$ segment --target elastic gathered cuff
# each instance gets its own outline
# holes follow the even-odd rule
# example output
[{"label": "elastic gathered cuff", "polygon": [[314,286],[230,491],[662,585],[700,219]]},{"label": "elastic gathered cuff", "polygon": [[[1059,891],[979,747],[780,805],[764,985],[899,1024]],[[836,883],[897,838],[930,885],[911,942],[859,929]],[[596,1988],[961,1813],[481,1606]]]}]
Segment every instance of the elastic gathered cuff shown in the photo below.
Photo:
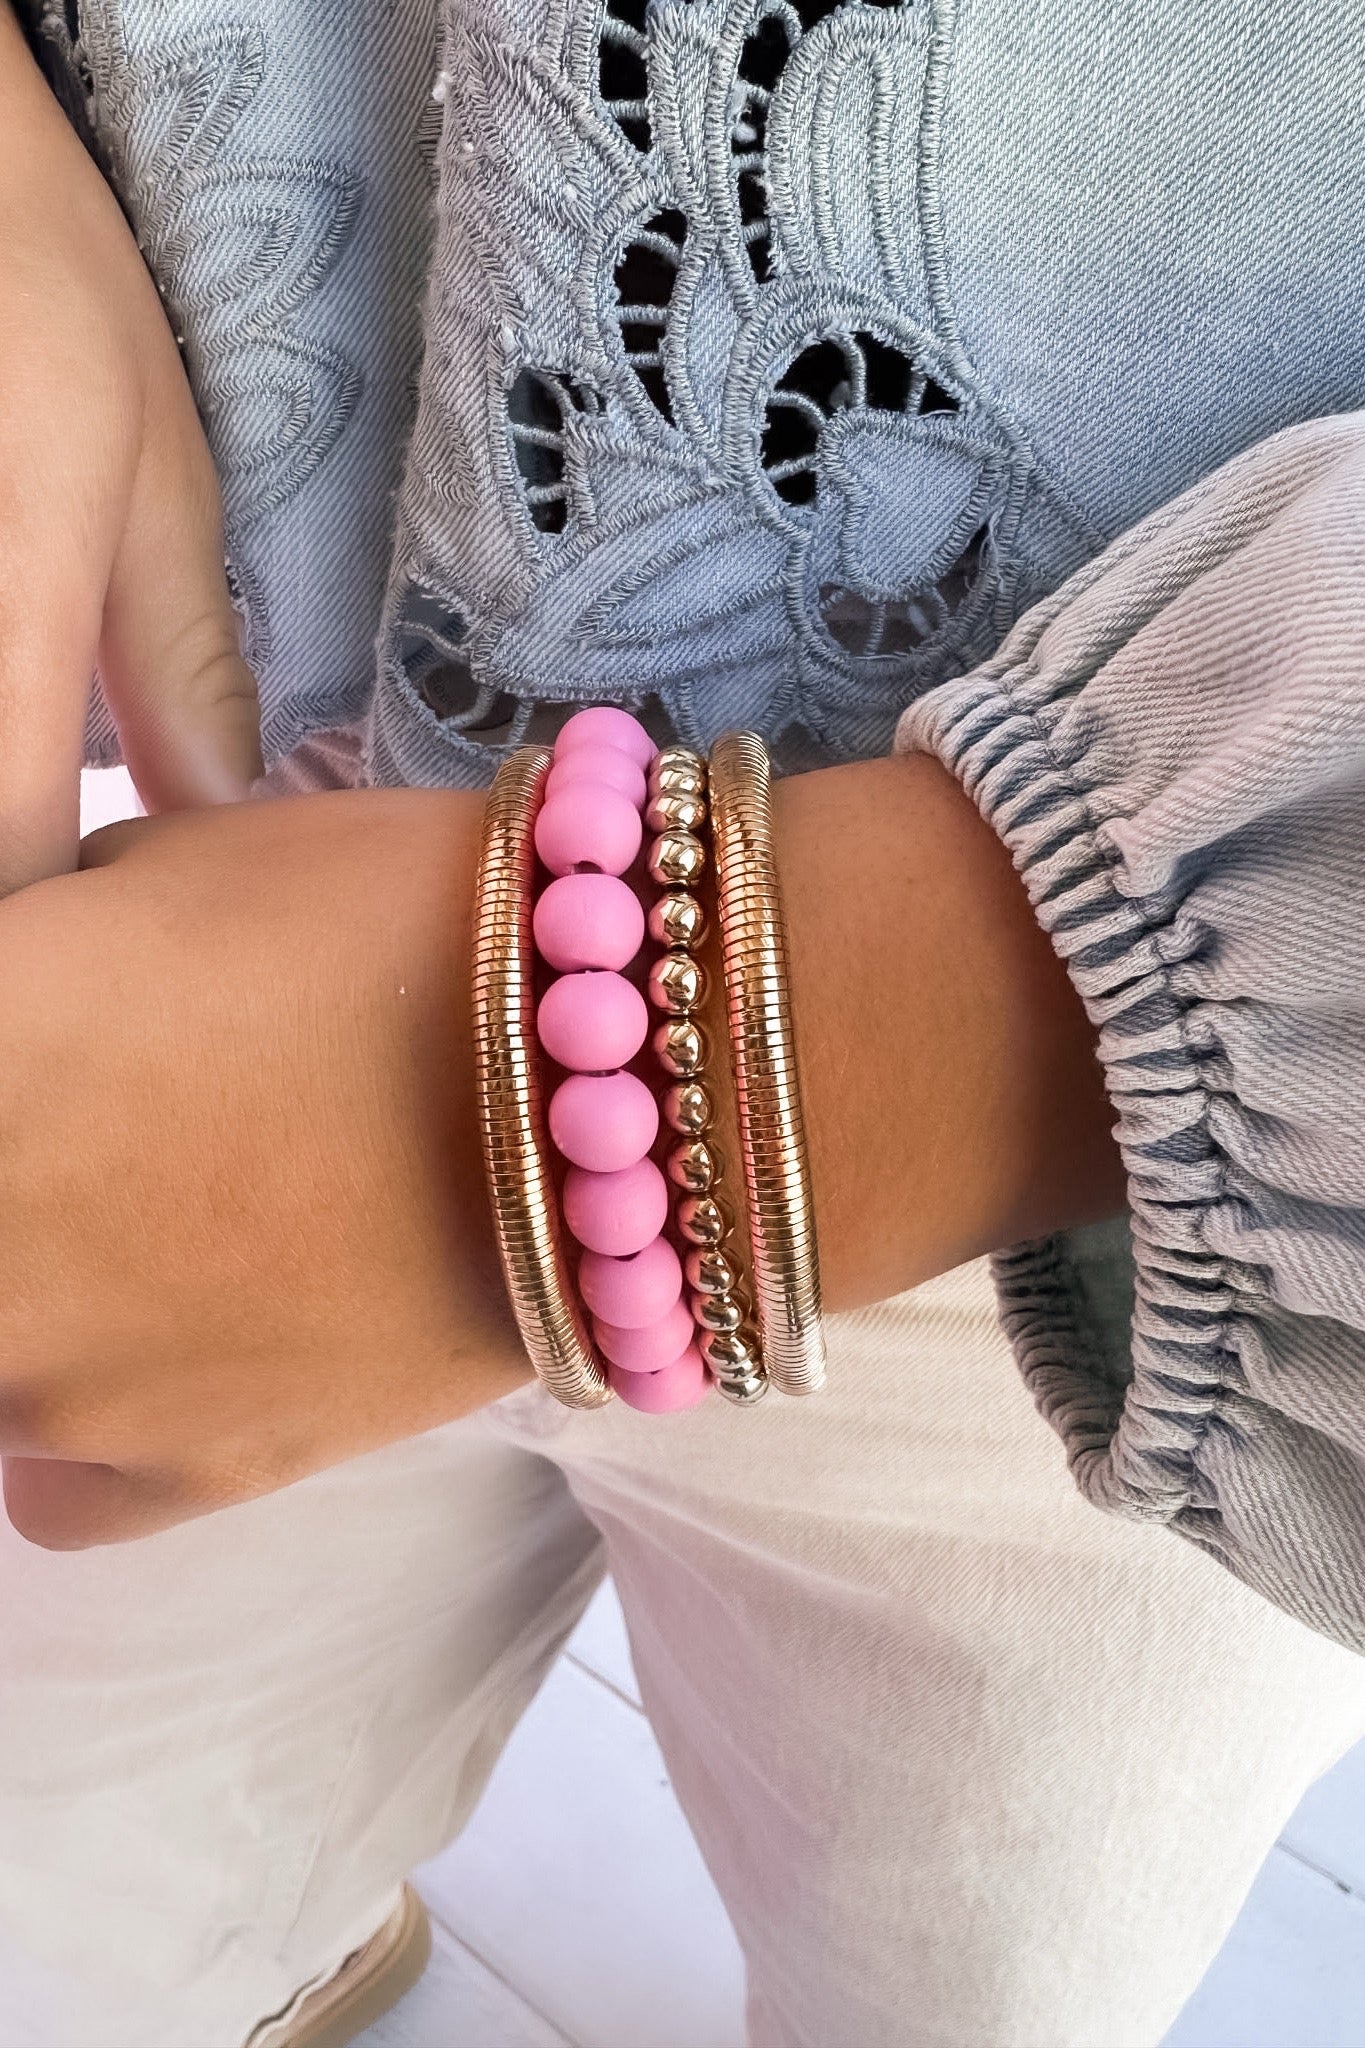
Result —
[{"label": "elastic gathered cuff", "polygon": [[[1167,1524],[1308,1625],[1365,1652],[1365,679],[1364,513],[1365,422],[1358,417],[1279,437],[1119,544],[1018,626],[992,663],[923,697],[903,715],[896,746],[936,754],[1009,849],[1033,906],[1094,1021],[1127,1177],[1132,1314],[1125,1345],[1100,1309],[1077,1232],[1003,1250],[994,1260],[1003,1323],[1040,1411],[1062,1439],[1077,1485],[1100,1509]],[[1290,630],[1263,606],[1266,550],[1279,562],[1281,599],[1293,599],[1295,558],[1310,554],[1316,612]]]},{"label": "elastic gathered cuff", "polygon": [[1237,1277],[1205,1241],[1205,1210],[1224,1195],[1223,1166],[1211,1138],[1199,1056],[1188,1040],[1188,1007],[1172,988],[1170,966],[1195,954],[1206,936],[1180,908],[1131,900],[1114,886],[1114,857],[1093,799],[1055,759],[1036,707],[1018,701],[1018,680],[1005,677],[951,686],[926,702],[913,726],[917,741],[940,757],[1009,847],[1034,907],[1100,1029],[1099,1044],[1129,1180],[1131,1233],[1137,1262],[1133,1376],[1126,1389],[1108,1380],[1102,1342],[1070,1271],[1064,1235],[1000,1252],[994,1262],[1004,1324],[1041,1412],[1063,1438],[1078,1485],[1100,1506],[1138,1516],[1174,1521],[1206,1497],[1197,1472],[1200,1445],[1227,1395],[1228,1319],[1235,1309]]}]

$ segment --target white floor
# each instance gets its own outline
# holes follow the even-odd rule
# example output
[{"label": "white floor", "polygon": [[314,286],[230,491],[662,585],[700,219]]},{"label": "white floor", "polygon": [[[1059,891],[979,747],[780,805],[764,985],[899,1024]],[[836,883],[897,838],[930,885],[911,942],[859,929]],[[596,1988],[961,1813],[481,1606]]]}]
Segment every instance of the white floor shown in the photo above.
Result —
[{"label": "white floor", "polygon": [[[640,1707],[618,1605],[605,1588],[509,1744],[477,1813],[460,1841],[417,1876],[433,1918],[436,1954],[421,1984],[363,2038],[357,2048],[742,2048],[742,1977],[735,1939],[669,1787],[663,1762]],[[1365,2048],[1365,1748],[1363,1744],[1312,1790],[1270,1856],[1223,1950],[1167,2039],[1166,2048]],[[126,815],[133,806],[126,776],[112,771],[84,778],[83,829]]]},{"label": "white floor", "polygon": [[[610,1587],[604,1588],[512,1740],[468,1829],[458,1843],[417,1875],[433,1919],[436,1948],[432,1967],[414,1993],[362,2038],[358,2048],[743,2048],[741,1968],[734,1937],[668,1786],[666,1771],[639,1704],[618,1606]],[[1268,1860],[1225,1947],[1167,2039],[1166,2048],[1365,2048],[1365,1748],[1363,1744],[1313,1789]]]}]

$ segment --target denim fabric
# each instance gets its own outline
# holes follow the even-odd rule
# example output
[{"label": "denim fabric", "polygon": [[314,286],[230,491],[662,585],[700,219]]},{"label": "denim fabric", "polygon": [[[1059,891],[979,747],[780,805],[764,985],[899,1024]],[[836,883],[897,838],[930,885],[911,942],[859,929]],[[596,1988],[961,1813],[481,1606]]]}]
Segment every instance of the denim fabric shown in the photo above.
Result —
[{"label": "denim fabric", "polygon": [[[226,482],[230,549],[264,689],[268,757],[373,701],[368,770],[380,782],[482,783],[544,702],[620,696],[694,740],[736,721],[764,729],[786,765],[880,751],[909,699],[988,654],[1021,611],[1135,519],[1274,428],[1365,402],[1361,300],[1365,154],[1355,138],[1365,75],[1357,0],[1298,10],[1234,0],[1115,9],[996,0],[391,0],[381,9],[352,0],[31,0],[76,86],[174,317]],[[427,237],[423,109],[441,121],[439,222],[422,332],[416,316]],[[391,500],[419,367],[422,393],[395,520]],[[107,714],[95,705],[90,757],[117,758]]]},{"label": "denim fabric", "polygon": [[899,742],[939,752],[1012,851],[1034,904],[1096,1021],[1128,1173],[1136,1294],[1127,1356],[1068,1239],[1023,1246],[996,1261],[1007,1327],[1039,1406],[1064,1439],[1077,1483],[1100,1506],[1169,1524],[1310,1625],[1365,1652],[1365,645],[1365,413],[1295,428],[1262,444],[1138,527],[1031,614],[978,673],[935,691],[905,714]]},{"label": "denim fabric", "polygon": [[[704,743],[729,723],[762,729],[785,768],[881,751],[906,705],[1015,848],[1040,909],[1101,1021],[1132,1168],[1137,1300],[1132,1351],[1117,1329],[1133,1270],[1111,1232],[1023,1250],[1001,1265],[1019,1355],[1092,1499],[1173,1525],[1311,1623],[1365,1648],[1364,1139],[1356,1129],[1365,1023],[1341,976],[1360,982],[1360,650],[1346,600],[1324,611],[1308,542],[1277,552],[1273,481],[1337,446],[1330,426],[1233,474],[1251,495],[1235,602],[1214,594],[1240,528],[1216,485],[1083,570],[1113,538],[1276,430],[1365,405],[1364,48],[1358,0],[1036,7],[1000,0],[392,0],[381,10],[350,0],[32,0],[52,63],[122,195],[177,326],[225,482],[230,556],[263,689],[267,759],[362,717],[360,774],[380,784],[482,785],[504,751],[587,697],[635,704],[656,729]],[[1293,695],[1301,634],[1325,650],[1317,694]],[[98,694],[87,737],[92,761],[118,758]],[[1148,666],[1151,611],[1189,631]],[[439,129],[434,227],[425,136]]]},{"label": "denim fabric", "polygon": [[788,765],[883,750],[900,706],[989,652],[1020,611],[1139,515],[1274,426],[1365,400],[1365,343],[1358,330],[1365,155],[1348,146],[1362,74],[1358,8],[1344,0],[1302,19],[1228,0],[1191,12],[1174,0],[1140,10],[968,5],[609,0],[605,11],[483,0],[445,13],[440,209],[419,414],[401,500],[372,724],[371,771],[379,781],[481,781],[546,700],[606,696],[643,700],[666,726],[703,743],[731,721],[763,729]]}]

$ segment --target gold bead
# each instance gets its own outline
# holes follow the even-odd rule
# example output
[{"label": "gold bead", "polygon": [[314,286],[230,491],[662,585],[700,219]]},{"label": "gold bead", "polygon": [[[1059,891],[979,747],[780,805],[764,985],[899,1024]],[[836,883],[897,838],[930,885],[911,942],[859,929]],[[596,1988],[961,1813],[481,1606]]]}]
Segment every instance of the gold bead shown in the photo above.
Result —
[{"label": "gold bead", "polygon": [[662,1105],[664,1120],[671,1129],[685,1136],[700,1136],[712,1122],[714,1113],[712,1102],[704,1087],[697,1080],[685,1080],[669,1087],[665,1092]]},{"label": "gold bead", "polygon": [[706,1334],[700,1339],[699,1348],[704,1361],[716,1377],[738,1377],[759,1370],[748,1335],[740,1332],[715,1332]]},{"label": "gold bead", "polygon": [[705,787],[706,767],[700,754],[685,745],[673,743],[659,749],[651,764],[651,781],[674,772],[686,774],[696,778],[698,787]]},{"label": "gold bead", "polygon": [[767,1377],[758,1372],[734,1377],[712,1375],[717,1391],[727,1400],[737,1405],[751,1406],[766,1394],[769,1384]]},{"label": "gold bead", "polygon": [[684,1015],[698,1007],[705,990],[705,974],[702,966],[685,951],[664,953],[652,963],[648,978],[649,998],[655,1007],[673,1015]]},{"label": "gold bead", "polygon": [[731,1261],[720,1250],[707,1247],[698,1247],[688,1252],[684,1261],[688,1285],[699,1294],[715,1295],[732,1293],[739,1285],[739,1276]]},{"label": "gold bead", "polygon": [[691,1244],[710,1247],[718,1246],[729,1232],[729,1218],[716,1199],[710,1195],[686,1198],[680,1203],[677,1214],[678,1227],[683,1237]]},{"label": "gold bead", "polygon": [[701,904],[694,895],[682,890],[672,890],[656,899],[649,912],[648,925],[650,935],[656,943],[673,948],[692,948],[699,944],[705,930],[705,917]]},{"label": "gold bead", "polygon": [[652,1042],[656,1056],[666,1072],[678,1078],[691,1079],[705,1065],[707,1049],[705,1038],[699,1026],[689,1017],[673,1017],[661,1024],[654,1034]]},{"label": "gold bead", "polygon": [[704,1294],[696,1297],[693,1303],[694,1319],[700,1328],[716,1333],[734,1333],[740,1331],[744,1318],[742,1308],[731,1296],[724,1294]]},{"label": "gold bead", "polygon": [[706,794],[705,772],[680,766],[671,766],[651,771],[648,786],[649,798],[676,795],[692,798],[704,798]]},{"label": "gold bead", "polygon": [[645,823],[648,829],[657,833],[672,831],[694,832],[706,822],[707,808],[704,796],[699,793],[677,792],[662,792],[650,798],[645,813]]},{"label": "gold bead", "polygon": [[660,834],[650,845],[647,864],[650,877],[661,886],[687,886],[697,879],[705,867],[705,850],[701,840],[691,833],[680,831],[667,831]]},{"label": "gold bead", "polygon": [[718,1175],[718,1164],[708,1145],[699,1136],[684,1139],[672,1148],[667,1158],[667,1174],[672,1182],[689,1194],[704,1194],[710,1191]]}]

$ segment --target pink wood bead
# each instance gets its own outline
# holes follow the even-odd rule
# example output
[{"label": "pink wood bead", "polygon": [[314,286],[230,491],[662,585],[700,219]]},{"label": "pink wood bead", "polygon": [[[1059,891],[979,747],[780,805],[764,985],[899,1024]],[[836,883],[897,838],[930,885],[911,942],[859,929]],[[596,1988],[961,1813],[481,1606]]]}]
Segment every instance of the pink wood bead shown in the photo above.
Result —
[{"label": "pink wood bead", "polygon": [[613,875],[586,872],[566,875],[551,882],[540,894],[532,914],[536,949],[548,965],[561,971],[623,968],[633,960],[643,945],[645,924],[643,906],[627,883]]},{"label": "pink wood bead", "polygon": [[610,1173],[597,1173],[571,1166],[565,1178],[563,1193],[564,1216],[571,1234],[588,1250],[619,1257],[638,1252],[660,1234],[668,1215],[668,1191],[663,1175],[653,1161],[645,1158],[632,1166]]},{"label": "pink wood bead", "polygon": [[681,1299],[683,1274],[679,1256],[667,1239],[659,1237],[629,1258],[610,1258],[594,1252],[583,1252],[578,1269],[578,1289],[589,1311],[619,1328],[640,1328],[661,1318]]},{"label": "pink wood bead", "polygon": [[555,1061],[574,1072],[606,1073],[624,1065],[641,1049],[649,1027],[648,1006],[638,990],[614,971],[563,975],[548,987],[537,1010],[537,1033],[543,1049]]},{"label": "pink wood bead", "polygon": [[636,1373],[608,1365],[608,1381],[625,1405],[645,1413],[658,1414],[681,1411],[697,1405],[707,1393],[710,1384],[699,1351],[693,1346],[680,1358],[661,1370],[653,1373]]},{"label": "pink wood bead", "polygon": [[590,781],[613,789],[627,797],[639,810],[644,808],[647,791],[644,770],[630,755],[618,748],[592,743],[574,748],[552,764],[546,781],[545,792],[547,797],[575,782]]},{"label": "pink wood bead", "polygon": [[659,1108],[650,1088],[633,1074],[619,1070],[614,1073],[573,1073],[558,1086],[551,1098],[548,1113],[549,1134],[560,1154],[572,1164],[598,1172],[609,1172],[631,1166],[647,1156],[658,1134]]},{"label": "pink wood bead", "polygon": [[639,721],[618,707],[601,705],[580,711],[568,720],[557,736],[554,753],[557,760],[587,744],[602,744],[624,752],[643,769],[648,768],[657,750],[654,742]]},{"label": "pink wood bead", "polygon": [[696,1328],[687,1304],[680,1300],[663,1317],[642,1328],[623,1328],[595,1318],[593,1328],[597,1343],[608,1361],[626,1372],[655,1372],[671,1364],[696,1340]]},{"label": "pink wood bead", "polygon": [[612,875],[621,875],[638,856],[643,835],[642,812],[617,790],[585,781],[563,787],[545,800],[537,814],[534,831],[536,849],[544,865],[557,875],[566,875],[578,866],[590,866]]}]

